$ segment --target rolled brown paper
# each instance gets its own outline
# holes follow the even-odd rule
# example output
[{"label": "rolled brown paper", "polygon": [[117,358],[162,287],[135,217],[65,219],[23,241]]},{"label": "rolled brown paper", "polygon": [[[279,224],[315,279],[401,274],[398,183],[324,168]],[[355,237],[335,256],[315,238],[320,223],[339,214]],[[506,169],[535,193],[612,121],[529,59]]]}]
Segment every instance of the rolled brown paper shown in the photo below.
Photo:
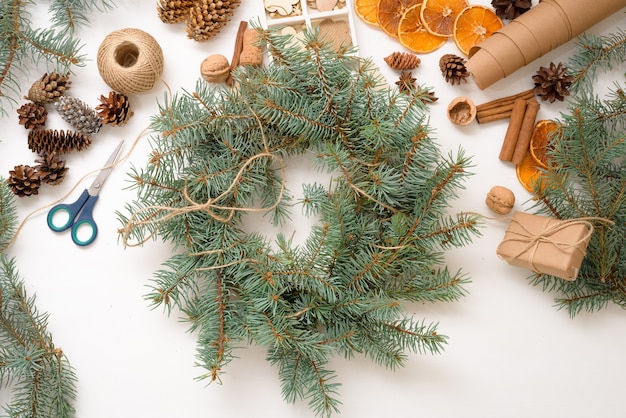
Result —
[{"label": "rolled brown paper", "polygon": [[514,151],[511,160],[512,164],[520,164],[528,152],[531,138],[535,124],[536,118],[540,105],[536,100],[530,100],[527,104],[524,116],[519,133]]},{"label": "rolled brown paper", "polygon": [[466,66],[471,73],[478,88],[483,89],[508,76],[548,52],[577,36],[594,25],[626,6],[626,0],[595,0],[592,5],[586,0],[542,0],[541,2],[477,45],[471,48]]},{"label": "rolled brown paper", "polygon": [[526,100],[522,99],[517,99],[514,103],[506,133],[503,142],[499,156],[499,159],[505,161],[511,161],[512,156],[515,149],[523,120],[527,104]]}]

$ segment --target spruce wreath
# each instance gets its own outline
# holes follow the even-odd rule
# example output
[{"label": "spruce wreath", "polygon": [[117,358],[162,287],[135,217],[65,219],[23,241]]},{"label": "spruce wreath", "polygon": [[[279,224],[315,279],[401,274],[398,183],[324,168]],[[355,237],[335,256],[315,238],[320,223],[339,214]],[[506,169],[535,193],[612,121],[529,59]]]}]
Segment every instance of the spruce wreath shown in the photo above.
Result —
[{"label": "spruce wreath", "polygon": [[[146,167],[129,172],[138,197],[118,214],[122,225],[120,236],[126,246],[135,246],[159,235],[178,249],[155,275],[147,300],[170,313],[173,308],[181,310],[198,336],[197,363],[207,371],[201,377],[220,382],[224,366],[232,360],[235,347],[252,343],[267,349],[267,361],[277,366],[285,401],[305,400],[317,415],[330,415],[339,409],[337,376],[328,366],[329,357],[362,355],[390,369],[403,365],[407,353],[440,352],[448,338],[437,332],[437,325],[406,314],[403,302],[453,301],[464,294],[468,279],[463,271],[450,271],[443,262],[444,250],[467,244],[479,233],[478,217],[468,214],[448,215],[449,201],[463,185],[470,162],[461,149],[444,157],[432,137],[423,101],[428,89],[411,88],[406,94],[391,89],[380,79],[371,60],[358,58],[351,50],[333,50],[322,42],[316,33],[308,33],[300,45],[271,30],[256,29],[272,60],[264,67],[240,67],[234,72],[235,88],[217,89],[199,79],[195,91],[172,95],[152,121],[151,154]],[[276,225],[286,221],[294,207],[316,220],[307,238],[300,245],[278,233],[273,244],[259,232],[244,232],[245,212],[265,212]],[[317,169],[332,173],[330,184],[303,184],[303,199],[292,198],[285,185],[286,158],[310,152]]]}]

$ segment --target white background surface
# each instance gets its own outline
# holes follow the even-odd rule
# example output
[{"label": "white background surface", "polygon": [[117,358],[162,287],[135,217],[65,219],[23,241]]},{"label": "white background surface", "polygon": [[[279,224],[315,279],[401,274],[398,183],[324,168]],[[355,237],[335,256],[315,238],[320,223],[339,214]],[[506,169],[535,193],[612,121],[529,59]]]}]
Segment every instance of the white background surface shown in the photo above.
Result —
[{"label": "white background surface", "polygon": [[[574,319],[553,307],[553,296],[527,284],[528,272],[509,266],[494,255],[507,224],[490,221],[470,246],[447,253],[450,269],[462,268],[473,280],[467,287],[469,295],[454,303],[407,306],[407,310],[428,321],[440,322],[440,332],[451,337],[442,355],[411,355],[405,367],[392,373],[361,357],[348,361],[337,357],[333,362],[341,383],[342,417],[624,417],[624,388],[626,340],[624,311],[614,306],[594,314],[581,313]],[[56,234],[47,229],[43,210],[31,218],[10,250],[30,293],[36,292],[38,309],[51,313],[49,328],[57,345],[67,354],[78,375],[77,417],[100,418],[300,417],[314,416],[303,401],[293,405],[283,402],[276,370],[265,362],[263,349],[251,346],[235,352],[239,357],[226,368],[222,386],[193,380],[205,371],[194,366],[195,340],[174,311],[169,318],[160,308],[152,311],[143,297],[153,273],[170,254],[169,245],[151,241],[143,247],[124,249],[118,241],[116,211],[133,198],[135,192],[123,189],[129,184],[127,174],[132,164],[143,168],[150,148],[144,136],[128,159],[115,169],[103,190],[94,214],[101,231],[95,243],[83,249],[73,245],[68,234]],[[430,123],[444,152],[462,147],[473,157],[473,173],[452,209],[489,213],[483,202],[488,189],[497,184],[511,188],[517,196],[515,210],[529,210],[529,195],[517,182],[514,166],[497,160],[507,121],[458,128],[446,119],[446,106],[455,96],[467,95],[478,104],[533,87],[531,77],[540,66],[567,60],[574,44],[568,43],[488,89],[480,91],[473,82],[454,87],[445,83],[438,70],[438,59],[445,53],[459,53],[451,39],[438,51],[422,57],[422,66],[413,72],[419,83],[432,86],[440,101],[431,106]],[[70,93],[95,106],[99,96],[111,90],[100,78],[96,64],[96,52],[103,38],[112,31],[132,26],[152,34],[162,47],[165,59],[164,79],[173,91],[192,90],[199,75],[199,64],[208,54],[221,53],[230,59],[238,22],[255,16],[260,7],[252,0],[245,0],[229,24],[215,38],[203,44],[186,39],[183,25],[165,25],[158,19],[155,0],[118,1],[115,11],[91,16],[92,25],[79,31],[89,63],[76,71]],[[59,187],[43,186],[38,197],[18,199],[20,217],[65,195],[85,173],[101,165],[120,138],[126,140],[125,153],[156,112],[166,88],[161,82],[150,92],[129,97],[136,114],[124,128],[105,127],[88,150],[68,156],[69,175]],[[5,177],[15,164],[33,164],[35,156],[26,146],[27,131],[18,124],[15,110],[9,110],[10,118],[0,118],[0,173]],[[400,74],[388,69],[382,58],[403,49],[398,42],[355,18],[360,56],[372,56],[392,85]],[[610,33],[626,22],[624,10],[591,29],[594,33]],[[558,116],[564,105],[543,103],[538,117],[542,119]],[[62,129],[67,127],[52,110],[47,127]],[[24,82],[25,94],[28,86],[46,70],[31,70]],[[70,197],[73,201],[92,179],[86,179]],[[0,403],[8,398],[7,388],[0,388]],[[38,2],[42,13],[49,2]],[[623,77],[624,67],[615,76]],[[473,2],[488,5],[487,0]]]}]

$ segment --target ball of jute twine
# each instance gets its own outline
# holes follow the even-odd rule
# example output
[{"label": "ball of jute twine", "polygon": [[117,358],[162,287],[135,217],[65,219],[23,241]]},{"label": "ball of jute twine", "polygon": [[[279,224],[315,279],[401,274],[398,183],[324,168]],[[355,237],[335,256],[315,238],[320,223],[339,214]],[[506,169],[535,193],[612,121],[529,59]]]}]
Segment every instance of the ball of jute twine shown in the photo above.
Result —
[{"label": "ball of jute twine", "polygon": [[143,93],[152,89],[163,73],[164,59],[161,47],[151,35],[139,29],[127,28],[115,31],[106,36],[99,48],[97,56],[97,63],[100,74],[107,85],[117,92],[125,94]]}]

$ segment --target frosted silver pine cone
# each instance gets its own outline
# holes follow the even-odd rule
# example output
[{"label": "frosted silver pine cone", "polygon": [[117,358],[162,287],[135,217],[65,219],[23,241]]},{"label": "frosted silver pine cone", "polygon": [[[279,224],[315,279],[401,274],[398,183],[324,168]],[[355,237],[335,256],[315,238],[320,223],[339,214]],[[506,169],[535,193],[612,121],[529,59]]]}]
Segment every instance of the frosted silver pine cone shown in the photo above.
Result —
[{"label": "frosted silver pine cone", "polygon": [[56,108],[63,120],[70,124],[77,131],[86,135],[91,135],[99,132],[102,126],[102,119],[95,110],[91,108],[85,103],[79,99],[69,96],[62,96],[55,104]]}]

